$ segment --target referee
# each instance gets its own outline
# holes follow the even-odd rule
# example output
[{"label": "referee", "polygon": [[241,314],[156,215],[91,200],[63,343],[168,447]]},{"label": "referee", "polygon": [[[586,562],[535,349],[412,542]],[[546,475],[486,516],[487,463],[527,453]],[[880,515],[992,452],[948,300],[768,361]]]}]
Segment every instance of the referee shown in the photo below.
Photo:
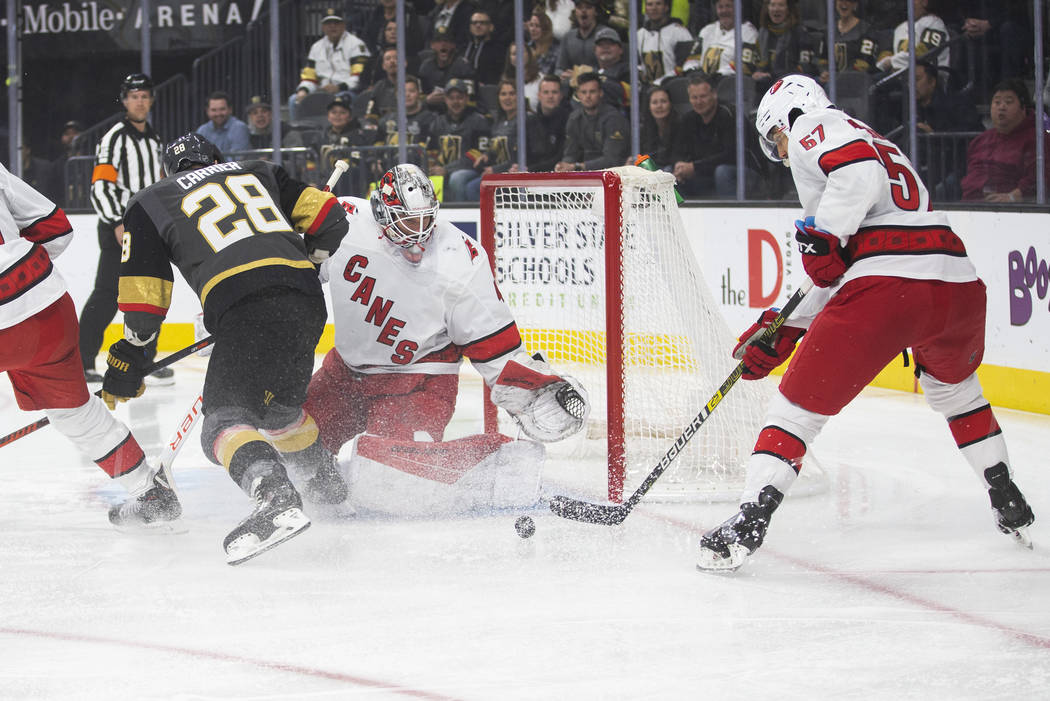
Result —
[{"label": "referee", "polygon": [[[97,232],[100,253],[93,291],[81,311],[79,347],[87,382],[102,383],[102,376],[95,371],[95,360],[101,347],[105,330],[117,313],[118,281],[124,233],[122,219],[129,200],[133,194],[164,177],[161,158],[164,146],[159,137],[147,120],[154,101],[152,79],[143,73],[132,73],[125,77],[120,87],[120,100],[125,110],[125,117],[106,133],[97,147],[96,161],[92,175],[91,201],[99,219]],[[170,384],[174,382],[171,368],[163,368],[152,375],[152,384]],[[150,358],[156,355],[156,338],[146,347]]]}]

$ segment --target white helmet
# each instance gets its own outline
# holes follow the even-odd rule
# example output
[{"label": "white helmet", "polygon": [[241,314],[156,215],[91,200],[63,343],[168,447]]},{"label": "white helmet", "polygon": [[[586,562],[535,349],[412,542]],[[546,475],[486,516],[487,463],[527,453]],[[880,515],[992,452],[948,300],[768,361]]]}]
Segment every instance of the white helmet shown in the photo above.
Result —
[{"label": "white helmet", "polygon": [[371,194],[370,201],[374,217],[382,229],[385,236],[394,244],[402,248],[411,250],[418,255],[422,253],[424,245],[432,235],[439,206],[432,183],[418,166],[411,164],[399,164],[387,171],[381,178],[376,189]]},{"label": "white helmet", "polygon": [[755,125],[767,157],[774,161],[782,161],[772,136],[774,129],[788,132],[795,117],[791,114],[796,110],[804,113],[833,106],[821,86],[812,78],[802,75],[791,75],[775,82],[763,96],[757,111]]}]

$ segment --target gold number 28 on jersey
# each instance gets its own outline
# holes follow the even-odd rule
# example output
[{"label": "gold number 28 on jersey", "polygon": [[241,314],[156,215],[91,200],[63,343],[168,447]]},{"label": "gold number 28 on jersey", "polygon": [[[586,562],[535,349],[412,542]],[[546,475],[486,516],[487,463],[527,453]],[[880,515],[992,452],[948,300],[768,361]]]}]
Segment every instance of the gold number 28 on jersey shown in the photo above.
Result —
[{"label": "gold number 28 on jersey", "polygon": [[[238,241],[258,233],[291,232],[292,228],[267,191],[255,175],[251,174],[229,175],[222,184],[215,182],[206,183],[187,194],[182,200],[181,207],[184,214],[192,220],[196,217],[198,230],[214,251],[218,251]],[[207,200],[212,205],[201,211]]]}]

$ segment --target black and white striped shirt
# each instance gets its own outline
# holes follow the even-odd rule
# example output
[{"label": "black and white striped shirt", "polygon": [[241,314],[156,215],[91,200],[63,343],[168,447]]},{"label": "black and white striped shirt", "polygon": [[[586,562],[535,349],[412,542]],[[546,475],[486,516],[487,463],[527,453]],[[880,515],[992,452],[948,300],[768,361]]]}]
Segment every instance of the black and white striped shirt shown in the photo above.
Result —
[{"label": "black and white striped shirt", "polygon": [[102,221],[114,226],[120,223],[130,198],[134,194],[164,177],[161,158],[164,146],[159,136],[147,122],[145,132],[139,132],[126,117],[108,130],[98,145],[93,173],[91,198],[93,206]]}]

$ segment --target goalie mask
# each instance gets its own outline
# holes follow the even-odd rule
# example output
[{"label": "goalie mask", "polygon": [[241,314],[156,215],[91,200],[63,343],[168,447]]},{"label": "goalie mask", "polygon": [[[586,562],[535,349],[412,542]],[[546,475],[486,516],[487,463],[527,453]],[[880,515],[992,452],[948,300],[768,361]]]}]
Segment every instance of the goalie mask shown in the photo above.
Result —
[{"label": "goalie mask", "polygon": [[420,262],[426,244],[432,235],[439,206],[432,183],[418,166],[411,164],[399,164],[387,171],[370,197],[373,214],[383,233],[390,242],[401,248],[405,258],[416,265]]},{"label": "goalie mask", "polygon": [[833,106],[825,93],[818,83],[811,78],[801,75],[791,75],[777,81],[765,94],[758,107],[755,124],[763,149],[770,160],[778,162],[784,160],[779,154],[775,140],[776,131],[789,132],[794,120],[800,114]]}]

